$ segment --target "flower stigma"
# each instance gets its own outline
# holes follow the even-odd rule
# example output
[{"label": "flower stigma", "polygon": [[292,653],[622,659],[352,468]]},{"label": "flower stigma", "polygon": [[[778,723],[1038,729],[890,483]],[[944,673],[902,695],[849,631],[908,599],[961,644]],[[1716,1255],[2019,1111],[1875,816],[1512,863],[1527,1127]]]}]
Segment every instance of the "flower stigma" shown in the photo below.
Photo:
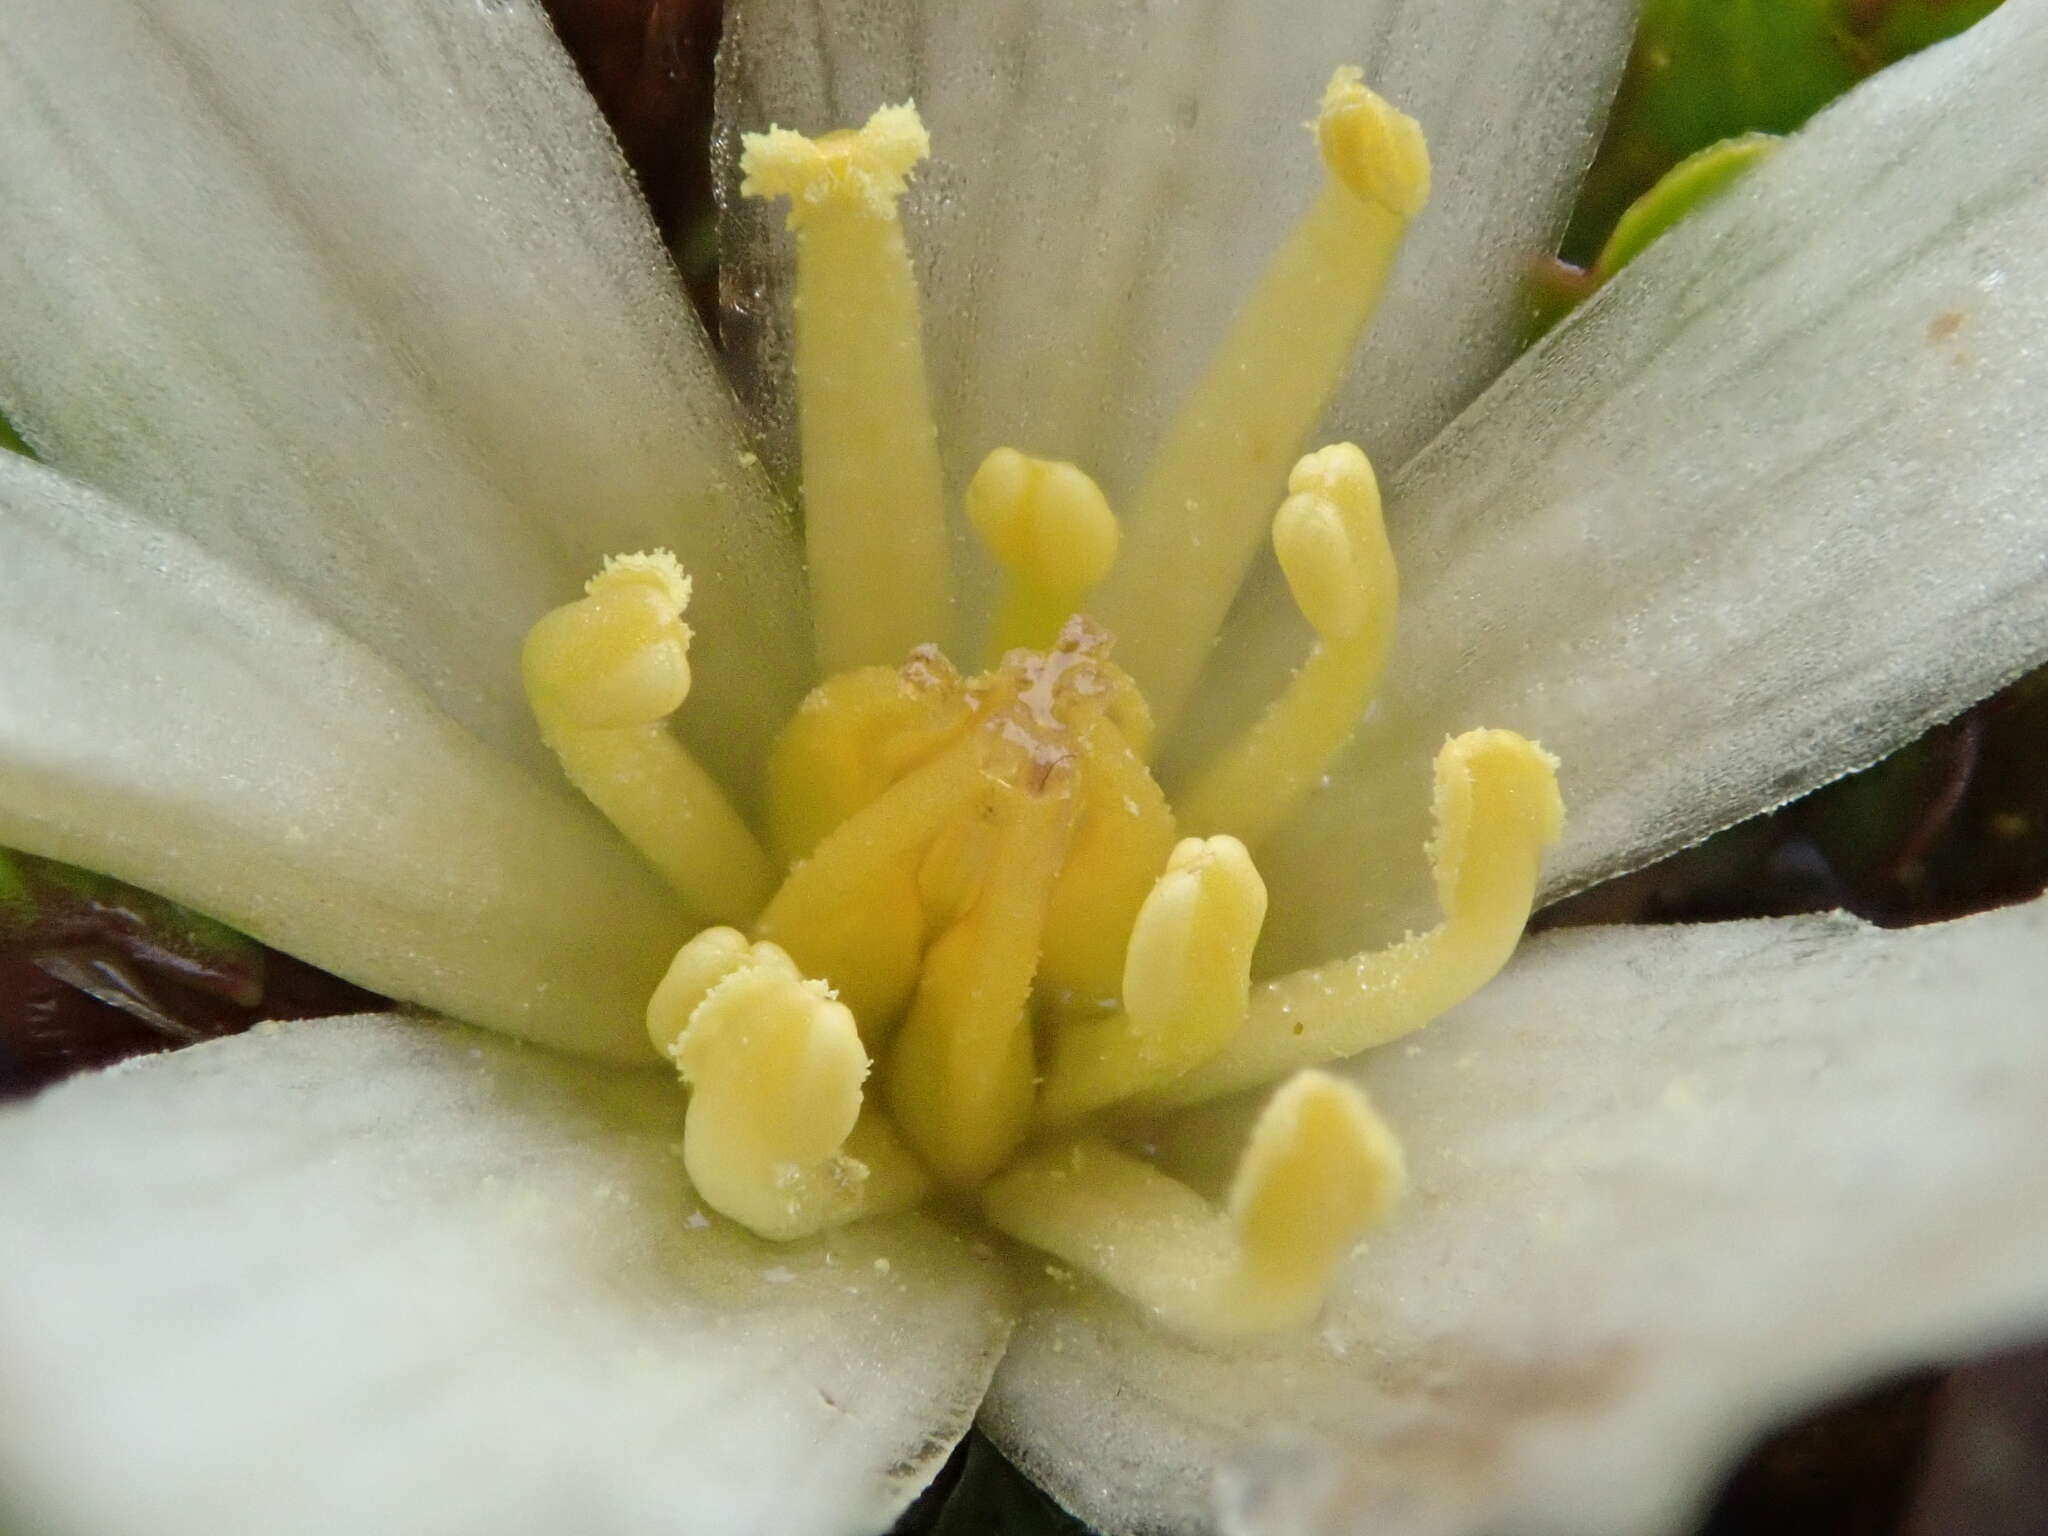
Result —
[{"label": "flower stigma", "polygon": [[[1381,679],[1399,590],[1372,465],[1348,442],[1299,455],[1371,314],[1430,175],[1421,130],[1344,68],[1331,81],[1314,124],[1326,185],[1274,257],[1163,441],[1124,531],[1099,485],[1079,466],[998,447],[965,487],[965,515],[1003,573],[979,671],[964,673],[940,647],[955,619],[946,507],[921,343],[918,292],[898,205],[929,141],[913,105],[883,107],[862,127],[813,139],[779,128],[744,139],[744,194],[788,200],[797,253],[795,336],[807,558],[820,682],[781,730],[749,816],[668,729],[689,691],[689,578],[665,552],[617,557],[530,632],[522,666],[539,729],[574,784],[667,879],[700,922],[648,1003],[648,1036],[689,1088],[682,1157],[702,1199],[760,1236],[784,1241],[936,1199],[971,1208],[1004,1234],[1086,1272],[1181,1331],[1218,1336],[1298,1326],[1313,1318],[1349,1248],[1396,1204],[1406,1178],[1400,1144],[1358,1087],[1324,1066],[1418,1028],[1492,978],[1520,939],[1563,816],[1551,757],[1512,731],[1476,730],[1446,741],[1436,760],[1432,863],[1442,920],[1390,947],[1260,981],[1251,972],[1269,901],[1252,853],[1292,815],[1350,740]],[[1315,644],[1280,696],[1169,800],[1151,769],[1155,739],[1179,714],[1263,534]],[[1220,1206],[1134,1153],[1118,1136],[1137,1117],[1275,1082]]]}]

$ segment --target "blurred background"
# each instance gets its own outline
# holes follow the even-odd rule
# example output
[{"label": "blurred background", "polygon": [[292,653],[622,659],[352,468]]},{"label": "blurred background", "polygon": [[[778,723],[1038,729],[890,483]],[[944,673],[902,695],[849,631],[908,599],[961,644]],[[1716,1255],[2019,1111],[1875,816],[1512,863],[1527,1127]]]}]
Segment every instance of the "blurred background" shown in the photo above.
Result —
[{"label": "blurred background", "polygon": [[[1536,926],[1721,919],[1842,908],[1886,926],[1934,921],[2039,895],[2048,875],[2048,671],[1971,709],[1886,761],[1654,866],[1550,908]],[[1977,21],[1996,0],[1648,0],[1614,113],[1559,253],[1532,253],[1528,292],[1531,341],[1589,295],[1651,237],[1727,186],[1780,135],[1870,74]],[[0,1098],[25,1094],[78,1070],[243,1029],[260,1019],[358,1011],[379,999],[161,899],[97,876],[0,849]],[[1778,1429],[1735,1466],[1698,1531],[1707,1536],[2030,1536],[2048,1532],[2048,1343],[1994,1357],[1938,1363]],[[716,331],[716,215],[707,166],[720,0],[545,0],[636,172],[706,321]],[[1086,1535],[976,1435],[899,1525],[901,1536]],[[19,447],[0,421],[0,449]]]}]

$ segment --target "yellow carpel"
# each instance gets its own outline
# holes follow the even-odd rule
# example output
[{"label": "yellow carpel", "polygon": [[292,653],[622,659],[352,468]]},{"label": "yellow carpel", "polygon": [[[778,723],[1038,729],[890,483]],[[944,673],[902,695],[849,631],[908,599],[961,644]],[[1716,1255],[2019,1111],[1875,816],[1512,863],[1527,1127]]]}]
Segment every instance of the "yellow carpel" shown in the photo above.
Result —
[{"label": "yellow carpel", "polygon": [[669,719],[689,693],[688,626],[681,621],[690,585],[671,555],[657,553],[616,558],[588,583],[585,597],[549,612],[529,631],[522,658],[523,681],[543,739],[559,758],[567,775],[702,917],[742,922],[756,914],[773,888],[773,868],[747,825],[716,783],[669,731]]},{"label": "yellow carpel", "polygon": [[878,109],[863,127],[812,139],[783,128],[743,136],[741,193],[756,198],[787,196],[797,244],[795,348],[806,548],[818,662],[825,676],[863,665],[894,662],[920,643],[944,643],[950,636],[954,596],[940,465],[924,364],[917,286],[898,211],[911,169],[928,154],[928,138],[913,104]]},{"label": "yellow carpel", "polygon": [[901,667],[867,666],[828,679],[803,700],[776,740],[767,765],[766,817],[773,847],[786,866],[806,858],[823,839],[959,734],[969,713],[959,674],[934,647],[922,646]]},{"label": "yellow carpel", "polygon": [[759,919],[756,933],[787,948],[805,973],[828,981],[853,1011],[870,1046],[878,1049],[916,990],[931,926],[919,877],[931,847],[962,818],[975,815],[988,794],[972,744],[960,743],[908,775],[841,825],[792,870]]},{"label": "yellow carpel", "polygon": [[[1127,677],[1111,667],[1097,667],[1091,681],[1103,691],[1065,706],[1073,749],[1080,765],[1080,814],[1047,910],[1038,981],[1049,1007],[1086,1006],[1115,996],[1123,969],[1126,937],[1176,842],[1175,815],[1144,761],[1150,718]],[[1076,641],[1087,631],[1078,621],[1065,632]]]},{"label": "yellow carpel", "polygon": [[1324,188],[1277,253],[1170,428],[1130,514],[1122,558],[1094,606],[1095,615],[1120,639],[1119,660],[1142,687],[1163,729],[1176,718],[1250,561],[1285,469],[1318,421],[1378,303],[1406,227],[1428,196],[1428,155],[1418,126],[1365,87],[1357,69],[1343,69],[1330,82],[1315,127],[1327,175]]},{"label": "yellow carpel", "polygon": [[1273,547],[1298,606],[1317,634],[1317,646],[1280,697],[1242,737],[1228,746],[1176,800],[1184,825],[1195,831],[1232,833],[1256,847],[1294,812],[1352,737],[1381,680],[1394,631],[1399,578],[1384,528],[1377,482],[1364,454],[1352,444],[1337,444],[1301,459],[1290,476],[1288,497],[1273,521]]},{"label": "yellow carpel", "polygon": [[949,858],[949,867],[926,889],[956,908],[927,951],[916,997],[891,1046],[886,1085],[888,1102],[909,1142],[941,1182],[959,1188],[973,1187],[1003,1163],[1021,1141],[1029,1122],[1035,1093],[1035,1058],[1029,1009],[1047,905],[1079,810],[1072,759],[1037,760],[1022,746],[1010,762],[990,775],[990,794],[978,814],[985,837],[971,856]]}]

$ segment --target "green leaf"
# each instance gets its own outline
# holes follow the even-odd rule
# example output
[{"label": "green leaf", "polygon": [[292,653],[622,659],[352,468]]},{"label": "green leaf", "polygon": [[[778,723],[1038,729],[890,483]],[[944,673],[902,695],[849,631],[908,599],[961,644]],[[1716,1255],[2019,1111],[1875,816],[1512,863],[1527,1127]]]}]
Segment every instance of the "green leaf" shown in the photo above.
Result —
[{"label": "green leaf", "polygon": [[1862,78],[1922,48],[1961,32],[1995,8],[1997,0],[1647,0],[1606,139],[1592,168],[1563,248],[1568,259],[1588,263],[1626,210],[1684,158],[1722,140],[1754,132],[1786,134]]},{"label": "green leaf", "polygon": [[1580,267],[1558,258],[1533,265],[1525,285],[1528,306],[1524,345],[1532,344],[1682,219],[1719,196],[1783,141],[1776,135],[1753,133],[1716,143],[1680,161],[1622,214],[1591,267]]},{"label": "green leaf", "polygon": [[1866,0],[1852,8],[1859,27],[1863,44],[1879,59],[1888,63],[1960,32],[1997,8],[1999,0]]},{"label": "green leaf", "polygon": [[1598,283],[1610,279],[1659,237],[1692,212],[1717,198],[1753,166],[1769,155],[1781,141],[1776,134],[1750,133],[1718,142],[1683,159],[1622,215],[1594,263],[1593,274]]},{"label": "green leaf", "polygon": [[11,932],[14,926],[26,921],[30,913],[32,900],[26,874],[16,856],[5,849],[0,849],[0,934]]}]

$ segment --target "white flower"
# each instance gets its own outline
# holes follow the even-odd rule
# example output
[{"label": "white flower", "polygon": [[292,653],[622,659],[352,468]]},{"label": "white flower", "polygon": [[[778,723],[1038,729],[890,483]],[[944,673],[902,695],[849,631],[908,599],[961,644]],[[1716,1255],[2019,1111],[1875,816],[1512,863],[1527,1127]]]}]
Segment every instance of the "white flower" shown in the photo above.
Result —
[{"label": "white flower", "polygon": [[[1066,1503],[1106,1529],[1655,1530],[1757,1418],[1877,1367],[2037,1323],[2048,1310],[2048,1042],[2036,1027],[2048,915],[2029,908],[1895,936],[1828,919],[1541,940],[1475,1002],[1361,1069],[1414,1160],[1411,1205],[1356,1259],[1318,1332],[1229,1350],[1180,1342],[1087,1288],[1022,1288],[970,1237],[916,1216],[776,1248],[698,1214],[674,1158],[681,1103],[665,1083],[416,1019],[294,1025],[74,1082],[0,1121],[0,1499],[31,1528],[121,1531],[856,1531],[908,1499],[972,1415]],[[742,7],[726,81],[732,122],[821,128],[915,94],[943,163],[919,224],[944,442],[967,464],[1001,440],[1118,471],[1156,431],[1314,167],[1279,131],[1347,60],[1431,128],[1438,187],[1335,422],[1385,465],[1406,604],[1389,693],[1326,790],[1265,855],[1280,966],[1350,951],[1409,914],[1429,752],[1448,730],[1512,724],[1562,756],[1573,820],[1551,866],[1559,891],[1620,871],[1871,759],[2048,654],[2048,443],[2036,418],[2048,374],[2048,125],[2033,99],[2048,53],[2048,6],[2027,0],[1854,95],[1672,237],[1459,415],[1510,350],[1514,279],[1565,206],[1628,31],[1622,6],[1352,7],[1277,20],[1261,7],[812,8],[767,0]],[[35,0],[0,33],[0,403],[51,465],[0,464],[0,841],[102,868],[202,907],[365,984],[541,1043],[640,1060],[640,1006],[679,934],[664,894],[557,782],[525,719],[513,666],[521,633],[609,552],[671,543],[697,578],[693,745],[737,784],[806,682],[796,550],[582,89],[528,0],[288,0],[261,19],[214,0]],[[1226,634],[1219,685],[1258,698],[1292,653],[1285,608],[1253,596]],[[767,344],[747,356],[765,399],[787,400]]]}]

